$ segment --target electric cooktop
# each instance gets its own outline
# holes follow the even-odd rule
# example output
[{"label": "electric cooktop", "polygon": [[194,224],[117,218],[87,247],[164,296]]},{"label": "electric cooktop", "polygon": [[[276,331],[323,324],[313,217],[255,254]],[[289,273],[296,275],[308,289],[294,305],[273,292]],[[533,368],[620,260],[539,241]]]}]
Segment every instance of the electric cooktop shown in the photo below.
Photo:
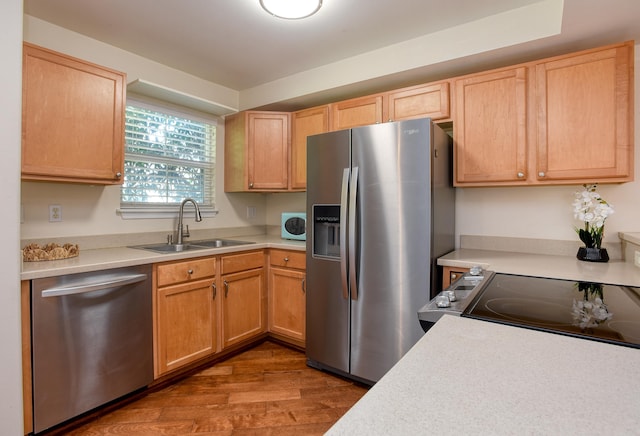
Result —
[{"label": "electric cooktop", "polygon": [[556,333],[638,348],[640,348],[640,288],[601,283],[585,282],[496,273],[460,314],[466,317]]}]

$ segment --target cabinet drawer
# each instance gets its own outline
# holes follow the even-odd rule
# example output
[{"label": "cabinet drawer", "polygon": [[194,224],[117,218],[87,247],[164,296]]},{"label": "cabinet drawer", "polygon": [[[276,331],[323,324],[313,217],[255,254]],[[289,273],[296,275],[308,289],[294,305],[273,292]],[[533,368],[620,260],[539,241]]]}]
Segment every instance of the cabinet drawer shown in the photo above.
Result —
[{"label": "cabinet drawer", "polygon": [[238,254],[226,255],[221,258],[221,274],[228,274],[240,271],[248,270],[263,267],[264,265],[264,256],[262,251],[255,251],[251,252]]},{"label": "cabinet drawer", "polygon": [[190,259],[190,260],[161,264],[157,266],[157,286],[160,287],[172,284],[208,277],[215,276],[216,272],[216,261],[215,257],[208,257],[206,258]]},{"label": "cabinet drawer", "polygon": [[443,269],[443,281],[442,285],[443,289],[448,288],[451,284],[465,273],[470,270],[467,268],[452,267],[444,266]]},{"label": "cabinet drawer", "polygon": [[306,252],[293,251],[277,249],[272,249],[270,252],[270,265],[274,266],[283,267],[293,268],[298,269],[306,269]]}]

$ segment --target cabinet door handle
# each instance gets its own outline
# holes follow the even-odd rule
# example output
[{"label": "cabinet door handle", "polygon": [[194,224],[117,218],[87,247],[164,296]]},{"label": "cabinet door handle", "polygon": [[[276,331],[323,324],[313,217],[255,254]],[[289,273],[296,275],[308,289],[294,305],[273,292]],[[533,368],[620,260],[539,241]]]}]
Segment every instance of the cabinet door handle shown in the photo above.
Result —
[{"label": "cabinet door handle", "polygon": [[117,172],[115,175],[117,179],[120,179],[122,177],[122,173],[121,172]]},{"label": "cabinet door handle", "polygon": [[524,173],[522,172],[518,172],[517,175],[518,178],[524,178]]},{"label": "cabinet door handle", "polygon": [[223,280],[223,282],[225,289],[225,299],[228,295],[229,289],[229,283],[225,280]]},{"label": "cabinet door handle", "polygon": [[252,181],[250,184],[249,182],[249,188],[253,188],[254,184]]},{"label": "cabinet door handle", "polygon": [[217,295],[217,288],[215,283],[211,283],[213,284],[211,285],[213,294],[213,299],[215,299]]},{"label": "cabinet door handle", "polygon": [[538,173],[538,176],[542,178],[543,177],[545,177],[545,172],[541,171]]},{"label": "cabinet door handle", "polygon": [[303,278],[301,284],[301,289],[303,293],[306,293],[306,279]]}]

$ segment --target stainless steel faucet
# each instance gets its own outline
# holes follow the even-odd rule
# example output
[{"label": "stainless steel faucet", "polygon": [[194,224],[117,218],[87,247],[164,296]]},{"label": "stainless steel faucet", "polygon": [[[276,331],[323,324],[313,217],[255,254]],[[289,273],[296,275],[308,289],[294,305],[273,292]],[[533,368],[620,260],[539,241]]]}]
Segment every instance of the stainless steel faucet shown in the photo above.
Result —
[{"label": "stainless steel faucet", "polygon": [[187,202],[193,203],[195,210],[195,221],[198,222],[202,221],[202,219],[198,204],[197,205],[196,201],[190,198],[187,198],[182,201],[180,206],[179,213],[177,231],[177,241],[175,245],[182,248],[183,242],[183,236],[189,236],[188,229],[188,225],[186,235],[183,234],[183,219],[184,207]]}]

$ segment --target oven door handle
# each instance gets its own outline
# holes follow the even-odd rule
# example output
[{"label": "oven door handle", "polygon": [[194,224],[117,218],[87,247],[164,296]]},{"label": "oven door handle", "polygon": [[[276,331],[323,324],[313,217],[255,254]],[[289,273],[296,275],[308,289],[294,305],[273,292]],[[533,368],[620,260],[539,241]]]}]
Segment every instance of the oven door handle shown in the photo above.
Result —
[{"label": "oven door handle", "polygon": [[41,297],[54,297],[79,294],[91,292],[134,284],[146,280],[148,276],[145,274],[135,274],[131,275],[127,275],[107,278],[107,279],[89,283],[65,285],[46,289],[41,292]]}]

